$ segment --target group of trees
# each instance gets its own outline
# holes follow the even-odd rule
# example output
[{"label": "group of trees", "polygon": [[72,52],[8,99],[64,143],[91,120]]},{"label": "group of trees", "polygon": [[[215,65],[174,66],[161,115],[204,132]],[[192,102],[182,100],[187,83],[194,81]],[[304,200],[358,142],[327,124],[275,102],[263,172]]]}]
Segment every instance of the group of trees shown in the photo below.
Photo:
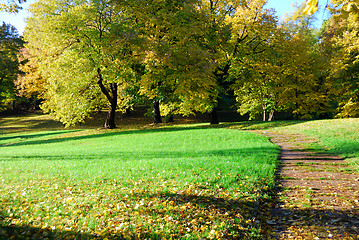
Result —
[{"label": "group of trees", "polygon": [[[211,123],[217,123],[216,109],[227,99],[235,99],[235,108],[242,114],[249,114],[250,119],[272,120],[276,112],[290,112],[294,118],[312,118],[335,116],[346,117],[359,116],[359,96],[357,79],[358,25],[354,14],[347,16],[337,12],[344,7],[336,2],[332,7],[333,17],[325,22],[320,32],[312,28],[313,16],[306,15],[302,12],[314,13],[315,1],[308,1],[309,6],[302,5],[287,21],[279,23],[274,11],[265,7],[266,0],[158,0],[149,2],[145,0],[38,0],[30,9],[32,15],[27,21],[27,27],[24,35],[25,45],[13,30],[1,30],[13,43],[12,50],[5,51],[10,58],[14,52],[19,55],[13,61],[12,74],[3,78],[14,88],[15,83],[18,96],[42,99],[42,109],[67,125],[83,121],[94,112],[106,108],[108,112],[105,128],[115,128],[115,110],[125,111],[137,104],[153,104],[154,122],[161,122],[161,114],[169,118],[174,114],[188,115],[197,112],[211,112]],[[0,97],[5,95],[2,90]]]}]

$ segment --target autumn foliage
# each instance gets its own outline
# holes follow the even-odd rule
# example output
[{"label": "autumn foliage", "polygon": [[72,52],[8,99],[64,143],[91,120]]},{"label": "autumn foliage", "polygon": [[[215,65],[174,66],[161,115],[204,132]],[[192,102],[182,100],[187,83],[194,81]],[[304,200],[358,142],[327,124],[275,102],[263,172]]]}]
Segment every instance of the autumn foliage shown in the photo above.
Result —
[{"label": "autumn foliage", "polygon": [[[266,0],[236,1],[192,0],[180,1],[157,1],[150,4],[146,1],[81,1],[41,0],[32,5],[24,37],[26,44],[19,57],[23,62],[17,79],[12,79],[16,85],[12,97],[8,94],[3,101],[9,107],[9,103],[15,100],[14,95],[41,100],[41,108],[68,126],[81,122],[100,110],[109,110],[104,127],[115,128],[115,111],[127,112],[137,105],[153,106],[155,124],[161,122],[161,114],[167,120],[176,115],[186,115],[211,112],[214,118],[218,109],[231,108],[244,115],[248,113],[249,119],[274,120],[278,114],[287,114],[290,118],[301,119],[358,116],[357,67],[357,1],[346,2],[334,0],[327,6],[332,14],[331,18],[324,23],[320,32],[312,28],[315,15],[319,6],[318,0],[307,1],[284,21],[279,21],[274,10],[266,8]],[[211,119],[212,124],[219,120]]]}]

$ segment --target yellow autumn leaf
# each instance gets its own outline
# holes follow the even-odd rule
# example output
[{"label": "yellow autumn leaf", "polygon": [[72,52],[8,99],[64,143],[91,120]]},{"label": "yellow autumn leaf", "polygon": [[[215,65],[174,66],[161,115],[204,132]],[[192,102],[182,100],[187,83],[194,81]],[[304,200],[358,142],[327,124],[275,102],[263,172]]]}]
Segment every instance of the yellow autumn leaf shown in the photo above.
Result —
[{"label": "yellow autumn leaf", "polygon": [[355,13],[359,13],[358,4],[353,2],[350,2],[347,7],[347,12]]},{"label": "yellow autumn leaf", "polygon": [[306,6],[303,12],[304,12],[305,15],[311,15],[315,13],[318,9],[318,0],[309,0],[306,2]]}]

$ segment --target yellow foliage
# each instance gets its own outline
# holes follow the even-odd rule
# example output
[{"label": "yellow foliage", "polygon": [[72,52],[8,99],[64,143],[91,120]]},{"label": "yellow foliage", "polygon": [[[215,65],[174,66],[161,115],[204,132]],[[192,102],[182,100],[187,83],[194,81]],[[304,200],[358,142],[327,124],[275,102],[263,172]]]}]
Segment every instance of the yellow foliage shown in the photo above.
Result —
[{"label": "yellow foliage", "polygon": [[304,14],[307,15],[311,15],[315,13],[318,9],[318,0],[309,0],[306,2],[306,6],[304,10]]}]

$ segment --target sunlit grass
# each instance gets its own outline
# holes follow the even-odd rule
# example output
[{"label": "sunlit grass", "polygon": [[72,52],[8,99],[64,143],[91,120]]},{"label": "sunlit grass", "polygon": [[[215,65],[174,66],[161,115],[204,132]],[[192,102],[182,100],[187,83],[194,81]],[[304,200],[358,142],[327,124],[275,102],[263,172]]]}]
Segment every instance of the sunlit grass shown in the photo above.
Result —
[{"label": "sunlit grass", "polygon": [[357,170],[359,171],[359,119],[355,118],[350,119],[340,119],[326,120],[308,121],[303,123],[285,127],[277,128],[280,130],[300,133],[317,138],[320,142],[320,146],[326,149],[330,152],[334,154],[338,154],[346,158],[355,165],[357,166]]},{"label": "sunlit grass", "polygon": [[207,125],[176,126],[164,128],[107,131],[101,130],[67,130],[16,132],[0,137],[0,189],[1,205],[0,209],[1,221],[0,237],[6,239],[12,236],[34,239],[45,238],[80,238],[84,239],[105,238],[149,238],[154,239],[169,238],[200,239],[205,237],[212,238],[260,238],[261,234],[260,222],[255,221],[256,210],[267,189],[273,186],[278,149],[265,138],[256,134],[227,128],[211,128]]}]

